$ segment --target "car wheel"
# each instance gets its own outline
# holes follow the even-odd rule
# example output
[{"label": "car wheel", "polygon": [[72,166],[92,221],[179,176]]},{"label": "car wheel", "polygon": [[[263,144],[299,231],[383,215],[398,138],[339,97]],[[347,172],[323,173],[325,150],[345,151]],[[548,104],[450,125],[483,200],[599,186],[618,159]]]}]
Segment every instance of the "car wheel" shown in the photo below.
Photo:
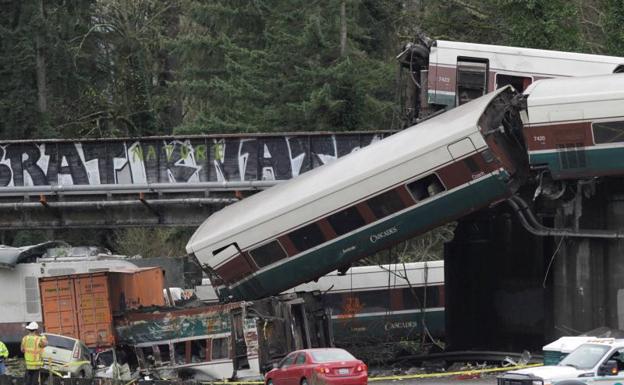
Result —
[{"label": "car wheel", "polygon": [[77,377],[80,378],[85,378],[85,374],[84,370],[80,370]]},{"label": "car wheel", "polygon": [[273,381],[270,379],[269,379],[266,384],[267,385],[274,385]]},{"label": "car wheel", "polygon": [[301,381],[301,383],[299,384],[304,385],[308,385],[308,382],[306,378],[302,378]]}]

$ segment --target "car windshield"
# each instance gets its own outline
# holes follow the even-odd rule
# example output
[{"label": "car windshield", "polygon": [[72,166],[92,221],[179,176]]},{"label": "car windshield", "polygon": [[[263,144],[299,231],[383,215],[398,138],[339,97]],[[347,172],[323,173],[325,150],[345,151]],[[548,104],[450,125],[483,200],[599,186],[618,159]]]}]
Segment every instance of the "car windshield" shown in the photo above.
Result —
[{"label": "car windshield", "polygon": [[99,367],[99,365],[104,365],[102,366],[107,367],[111,366],[114,362],[114,359],[113,350],[110,350],[101,352],[97,355],[96,363]]},{"label": "car windshield", "polygon": [[573,351],[558,364],[560,366],[570,366],[578,369],[587,370],[593,368],[610,348],[609,346],[593,344],[583,344]]},{"label": "car windshield", "polygon": [[344,350],[338,349],[329,349],[327,350],[319,350],[310,352],[315,362],[320,363],[326,362],[337,361],[356,360],[351,354]]},{"label": "car windshield", "polygon": [[47,346],[48,346],[69,350],[73,350],[74,348],[75,340],[68,338],[60,336],[54,335],[45,335],[45,336],[47,340]]}]

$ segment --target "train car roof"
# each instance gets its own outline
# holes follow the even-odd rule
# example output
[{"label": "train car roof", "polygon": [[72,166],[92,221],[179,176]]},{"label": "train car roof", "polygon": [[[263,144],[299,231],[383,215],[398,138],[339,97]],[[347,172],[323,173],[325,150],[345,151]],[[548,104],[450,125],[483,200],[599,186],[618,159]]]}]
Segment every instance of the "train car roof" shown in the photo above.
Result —
[{"label": "train car roof", "polygon": [[621,98],[624,94],[624,73],[617,73],[594,76],[547,79],[537,81],[529,86],[523,93],[528,96],[527,100],[530,106],[583,102],[591,100],[594,101],[617,98]]},{"label": "train car roof", "polygon": [[[310,292],[314,291],[329,292],[340,292],[356,290],[361,291],[403,287],[444,284],[444,260],[435,260],[437,261],[417,262],[378,265],[356,266],[351,267],[343,276],[337,270],[321,277],[316,281],[307,282],[290,289],[286,292]],[[427,275],[424,274],[427,267]]]},{"label": "train car roof", "polygon": [[[491,65],[501,71],[521,72],[535,74],[566,76],[579,76],[599,74],[612,71],[619,65],[624,63],[624,58],[620,57],[581,53],[495,45],[437,40],[431,50],[438,48],[437,60],[442,63],[456,65],[458,54],[450,51],[462,51],[459,56],[482,58],[487,57],[492,61]],[[558,61],[555,66],[547,65],[554,61]]]},{"label": "train car roof", "polygon": [[[411,127],[320,167],[226,207],[210,216],[195,232],[186,246],[188,253],[194,253],[208,246],[216,248],[229,245],[233,236],[333,192],[355,183],[363,178],[377,174],[438,147],[447,145],[466,136],[466,130],[475,128],[481,115],[492,100],[508,87],[505,87]],[[275,235],[285,229],[274,228]],[[248,245],[238,245],[243,248]],[[302,223],[308,219],[303,218]]]},{"label": "train car roof", "polygon": [[494,45],[475,43],[447,41],[443,40],[436,40],[435,46],[439,48],[445,48],[481,52],[500,53],[518,56],[529,57],[541,57],[555,59],[560,59],[584,61],[595,62],[602,62],[614,64],[624,64],[624,58],[615,56],[602,55],[582,53],[562,51],[537,49],[533,48],[518,47]]},{"label": "train car roof", "polygon": [[[586,103],[591,103],[592,106],[601,105],[603,110],[607,106],[606,101],[624,101],[624,73],[571,78],[546,79],[537,81],[528,87],[524,92],[527,97],[528,116],[531,123],[552,121],[556,120],[553,114],[561,114],[561,108],[568,110],[573,110],[580,115],[587,106]],[[617,111],[594,111],[600,115],[610,116],[613,112],[621,115],[621,109]],[[579,119],[591,117],[592,111],[586,111]],[[550,106],[561,106],[556,110]],[[572,105],[566,109],[565,105]]]}]

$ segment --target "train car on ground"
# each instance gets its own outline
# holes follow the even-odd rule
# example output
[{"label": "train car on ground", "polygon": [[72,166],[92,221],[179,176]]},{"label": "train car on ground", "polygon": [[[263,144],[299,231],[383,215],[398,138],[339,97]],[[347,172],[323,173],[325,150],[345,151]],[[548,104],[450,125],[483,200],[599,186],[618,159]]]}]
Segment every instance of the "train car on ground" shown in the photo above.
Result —
[{"label": "train car on ground", "polygon": [[352,352],[359,357],[363,357],[369,362],[391,359],[402,353],[421,353],[444,339],[445,323],[444,279],[444,261],[436,261],[365,266],[354,266],[343,275],[336,271],[322,277],[318,281],[297,286],[291,290],[309,292],[318,291],[322,293],[323,303],[331,312],[332,325],[335,344]]},{"label": "train car on ground", "polygon": [[[362,266],[353,266],[343,274],[334,271],[314,281],[296,286],[285,293],[319,293],[324,307],[331,311],[331,323],[335,345],[351,351],[359,357],[374,360],[388,359],[403,352],[420,352],[444,339],[445,327],[444,276],[444,260],[434,261]],[[203,303],[215,304],[219,301],[207,278],[203,285],[196,287],[196,294]],[[379,351],[370,352],[365,349],[372,346],[376,349],[381,346],[386,354],[382,357]]]},{"label": "train car on ground", "polygon": [[[42,277],[49,277],[74,273],[101,272],[114,270],[137,269],[136,265],[121,257],[105,254],[80,257],[45,257],[46,248],[39,248],[38,254],[33,252],[34,247],[24,247],[21,258],[19,248],[1,247],[2,255],[15,254],[14,263],[10,264],[0,263],[0,290],[3,294],[0,304],[0,334],[3,342],[13,345],[18,345],[24,334],[24,326],[28,323],[34,321],[42,323],[43,318],[38,279]],[[48,249],[57,246],[44,244]]]},{"label": "train car on ground", "polygon": [[289,293],[257,301],[197,306],[164,308],[160,307],[129,311],[116,318],[115,327],[119,344],[125,348],[126,355],[133,356],[140,369],[158,378],[177,377],[183,379],[205,380],[259,377],[291,351],[305,348],[328,347],[333,345],[328,316],[318,296],[309,293],[297,294]]},{"label": "train car on ground", "polygon": [[194,234],[187,245],[187,251],[194,254],[208,273],[221,300],[227,301],[256,299],[273,295],[326,274],[336,269],[346,270],[353,261],[510,196],[521,181],[526,165],[526,153],[521,132],[521,121],[517,110],[511,107],[516,94],[511,87],[506,87],[407,129],[305,174],[227,207],[209,217]]}]

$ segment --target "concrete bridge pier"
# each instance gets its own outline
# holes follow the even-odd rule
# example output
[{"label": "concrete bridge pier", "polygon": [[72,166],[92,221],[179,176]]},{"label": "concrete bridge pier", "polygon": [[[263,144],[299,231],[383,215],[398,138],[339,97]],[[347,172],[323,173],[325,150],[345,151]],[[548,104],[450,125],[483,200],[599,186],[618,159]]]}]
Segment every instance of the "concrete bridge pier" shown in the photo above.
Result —
[{"label": "concrete bridge pier", "polygon": [[[540,351],[543,345],[563,336],[580,334],[599,327],[618,328],[624,330],[624,239],[540,237],[527,232],[507,205],[501,204],[491,209],[483,210],[459,221],[454,238],[445,248],[446,324],[447,341],[452,349],[475,349],[482,348],[513,351],[529,350]],[[593,184],[584,184],[580,191],[556,202],[540,201],[534,210],[545,226],[583,230],[601,230],[605,232],[624,233],[624,179],[604,178]]]},{"label": "concrete bridge pier", "polygon": [[[577,334],[602,326],[624,329],[624,240],[573,238],[557,239],[555,243],[561,242],[561,247],[554,260],[551,270],[553,277],[553,310],[554,331],[556,336]],[[621,179],[610,179],[602,179],[595,187],[595,191],[587,190],[581,205],[571,203],[560,207],[557,213],[555,223],[559,226],[571,227],[576,225],[574,218],[578,217],[578,229],[603,229],[618,231],[624,229],[624,187]]]}]

